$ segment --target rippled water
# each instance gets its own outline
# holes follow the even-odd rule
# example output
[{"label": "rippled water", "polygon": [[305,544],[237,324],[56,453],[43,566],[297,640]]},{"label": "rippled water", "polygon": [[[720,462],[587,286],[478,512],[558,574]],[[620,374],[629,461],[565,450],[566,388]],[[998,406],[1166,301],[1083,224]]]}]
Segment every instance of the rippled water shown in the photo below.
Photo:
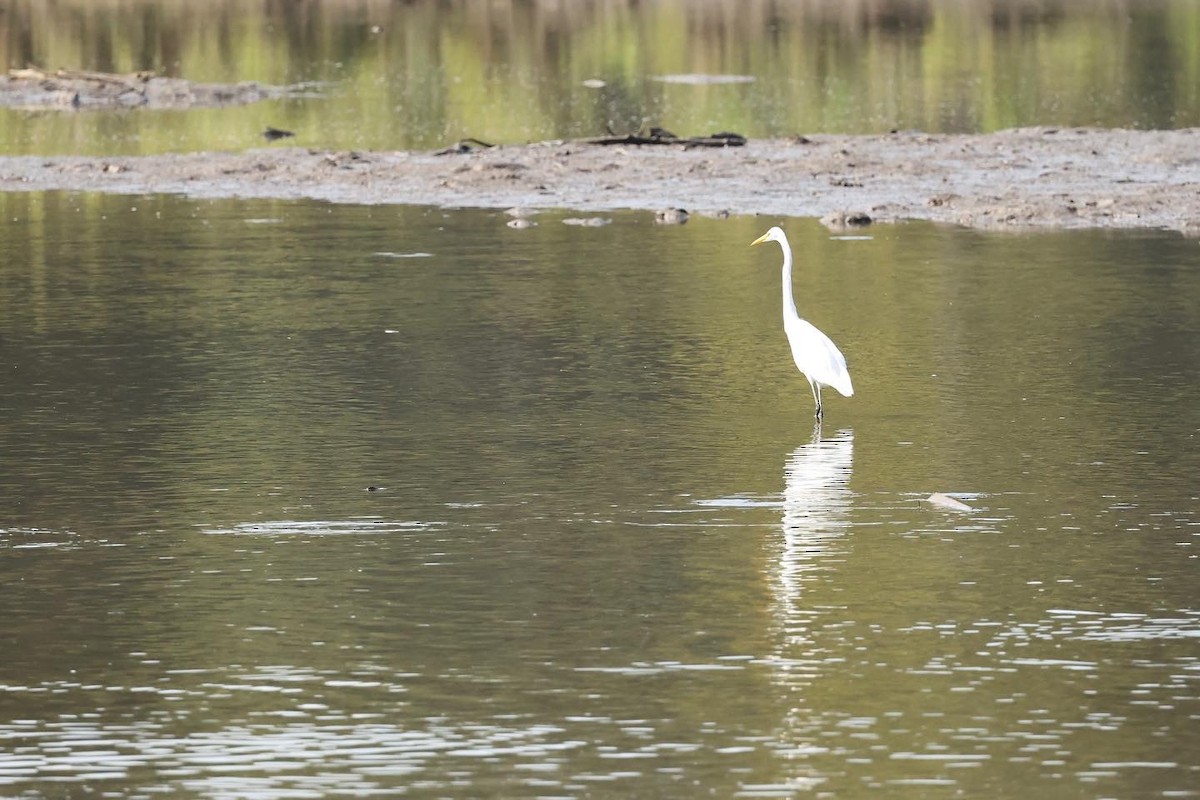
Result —
[{"label": "rippled water", "polygon": [[[328,796],[624,796],[1179,797],[1200,792],[1200,607],[1196,602],[1200,291],[1195,242],[1164,234],[1081,233],[1004,236],[915,224],[871,229],[868,238],[837,239],[811,221],[785,223],[799,254],[797,305],[847,352],[858,395],[827,397],[824,427],[814,430],[808,386],[793,372],[778,321],[778,253],[745,246],[774,220],[739,218],[655,227],[647,214],[618,214],[602,229],[562,225],[557,213],[520,232],[492,212],[36,194],[3,196],[0,443],[0,794],[289,798]],[[956,513],[925,501],[943,491],[974,509]]]}]

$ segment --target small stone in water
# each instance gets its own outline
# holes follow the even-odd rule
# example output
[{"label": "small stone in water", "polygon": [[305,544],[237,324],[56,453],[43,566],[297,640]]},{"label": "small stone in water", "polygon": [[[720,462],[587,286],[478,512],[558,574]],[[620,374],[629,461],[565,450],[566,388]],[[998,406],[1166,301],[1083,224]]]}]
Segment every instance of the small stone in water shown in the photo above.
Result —
[{"label": "small stone in water", "polygon": [[655,222],[659,224],[685,224],[688,219],[688,213],[685,209],[679,208],[670,208],[657,211],[655,214]]}]

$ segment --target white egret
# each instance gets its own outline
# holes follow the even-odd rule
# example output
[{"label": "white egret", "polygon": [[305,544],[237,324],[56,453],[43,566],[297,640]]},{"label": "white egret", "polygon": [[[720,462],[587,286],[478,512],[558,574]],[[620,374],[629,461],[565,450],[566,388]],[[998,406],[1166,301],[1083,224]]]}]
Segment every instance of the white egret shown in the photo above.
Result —
[{"label": "white egret", "polygon": [[768,232],[751,243],[751,247],[770,241],[778,242],[783,252],[782,279],[783,315],[784,327],[792,352],[794,362],[809,382],[816,406],[816,417],[819,421],[822,416],[821,386],[832,386],[844,396],[849,397],[853,395],[853,387],[844,356],[837,347],[826,335],[813,325],[799,316],[792,293],[792,252],[786,234],[778,227],[772,227]]}]

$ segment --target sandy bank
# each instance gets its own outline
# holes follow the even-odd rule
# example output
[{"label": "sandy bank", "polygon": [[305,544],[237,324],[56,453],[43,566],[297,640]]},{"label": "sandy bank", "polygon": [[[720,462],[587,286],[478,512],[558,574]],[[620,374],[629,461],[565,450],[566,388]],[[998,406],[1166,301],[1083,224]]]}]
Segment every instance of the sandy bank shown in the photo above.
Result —
[{"label": "sandy bank", "polygon": [[178,193],[199,197],[313,198],[342,203],[385,203],[483,207],[521,206],[591,210],[685,208],[693,212],[818,217],[839,211],[864,212],[879,222],[913,218],[985,228],[1163,228],[1200,236],[1200,130],[1156,131],[1032,128],[977,135],[896,134],[873,136],[813,135],[803,139],[750,141],[745,147],[683,149],[675,146],[602,146],[571,142],[549,142],[444,155],[421,152],[328,152],[281,146],[236,153],[202,153],[133,157],[0,157],[0,191],[63,190],[126,193]]}]

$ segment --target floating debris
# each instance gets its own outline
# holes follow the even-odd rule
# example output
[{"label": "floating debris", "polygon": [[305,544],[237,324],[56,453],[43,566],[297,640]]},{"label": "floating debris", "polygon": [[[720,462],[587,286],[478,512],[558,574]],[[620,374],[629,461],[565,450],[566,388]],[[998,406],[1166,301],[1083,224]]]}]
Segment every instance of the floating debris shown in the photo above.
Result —
[{"label": "floating debris", "polygon": [[693,505],[709,508],[782,508],[784,504],[779,499],[762,498],[754,496],[740,495],[733,495],[716,498],[693,500]]},{"label": "floating debris", "polygon": [[261,134],[267,141],[276,141],[280,139],[287,138],[295,136],[294,132],[288,130],[280,129],[270,126],[268,126]]},{"label": "floating debris", "polygon": [[524,229],[537,226],[536,222],[530,219],[521,217],[523,218],[516,218],[511,220],[506,223],[508,227],[516,229]]},{"label": "floating debris", "polygon": [[960,512],[970,512],[975,510],[970,506],[948,495],[939,492],[935,492],[926,498],[926,502],[939,507]]},{"label": "floating debris", "polygon": [[738,84],[755,82],[756,78],[751,75],[727,74],[682,73],[684,74],[670,74],[654,76],[654,80],[666,83],[694,85],[705,85]]},{"label": "floating debris", "polygon": [[599,79],[593,79],[595,78],[582,81],[582,85],[587,88],[597,89],[606,87],[607,85],[606,81]]},{"label": "floating debris", "polygon": [[563,224],[569,225],[589,227],[600,227],[608,224],[613,221],[609,218],[596,217],[582,218],[573,218],[567,218],[562,220]]},{"label": "floating debris", "polygon": [[[441,527],[446,523],[439,521],[396,521],[373,517],[362,517],[345,520],[287,520],[239,523],[230,527],[205,529],[201,532],[210,535],[256,536],[270,537],[285,536],[304,536],[309,537],[379,535],[398,534],[423,531]],[[376,486],[373,491],[386,491],[388,487]]]}]

